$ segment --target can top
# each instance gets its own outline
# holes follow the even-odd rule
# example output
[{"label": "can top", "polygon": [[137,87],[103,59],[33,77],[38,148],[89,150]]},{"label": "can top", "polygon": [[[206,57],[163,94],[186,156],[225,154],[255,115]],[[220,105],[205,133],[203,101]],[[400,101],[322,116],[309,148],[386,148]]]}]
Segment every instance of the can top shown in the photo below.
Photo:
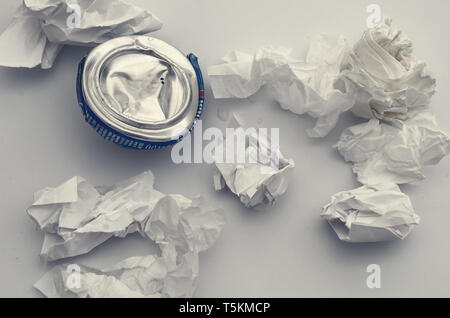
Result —
[{"label": "can top", "polygon": [[184,134],[194,121],[197,111],[199,96],[199,90],[196,72],[187,57],[177,49],[161,40],[146,36],[128,36],[113,39],[102,44],[91,51],[86,60],[83,72],[82,85],[84,97],[94,113],[112,128],[119,130],[132,137],[152,141],[167,141],[175,139]]}]

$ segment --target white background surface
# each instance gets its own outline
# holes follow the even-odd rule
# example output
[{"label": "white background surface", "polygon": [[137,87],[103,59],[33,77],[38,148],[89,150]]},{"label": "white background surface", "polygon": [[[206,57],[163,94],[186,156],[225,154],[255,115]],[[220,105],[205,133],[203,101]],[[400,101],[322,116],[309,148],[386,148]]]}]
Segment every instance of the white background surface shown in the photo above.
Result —
[{"label": "white background surface", "polygon": [[[74,175],[83,176],[94,184],[111,184],[150,169],[155,173],[157,188],[164,192],[178,193],[189,196],[203,194],[213,205],[225,208],[229,223],[214,248],[201,254],[200,279],[196,297],[231,297],[372,296],[450,296],[450,158],[445,158],[438,166],[426,168],[427,179],[419,184],[401,187],[411,198],[422,221],[406,240],[387,243],[353,245],[339,241],[332,230],[319,216],[322,206],[328,202],[332,194],[358,186],[349,166],[332,148],[343,128],[360,120],[348,114],[342,118],[339,125],[326,139],[309,139],[304,130],[312,125],[314,121],[282,110],[262,92],[248,100],[214,101],[208,88],[203,127],[224,126],[217,116],[218,108],[246,109],[263,122],[264,127],[280,127],[282,153],[296,161],[294,176],[287,193],[271,208],[260,211],[246,210],[230,192],[213,192],[212,179],[213,166],[193,164],[175,165],[171,162],[170,149],[144,152],[123,149],[105,141],[84,122],[76,102],[75,83],[77,63],[89,49],[65,47],[52,70],[0,69],[1,114],[0,119],[0,297],[35,297],[41,295],[31,287],[51,265],[44,265],[38,257],[43,237],[26,213],[33,192],[46,186],[56,186]],[[197,53],[205,74],[207,65],[215,64],[230,48],[252,52],[262,45],[281,45],[293,48],[297,57],[303,57],[311,36],[323,32],[342,32],[352,44],[359,38],[366,27],[366,6],[373,1],[201,0],[194,1],[164,0],[134,0],[160,17],[165,24],[162,30],[153,34],[186,52]],[[438,91],[431,104],[443,128],[450,132],[449,49],[450,1],[375,1],[414,42],[416,56],[426,61],[438,81]],[[102,245],[89,254],[69,261],[100,267],[111,265],[128,256],[143,255],[154,249],[136,234],[123,240],[114,239]],[[380,264],[382,272],[381,289],[375,290],[366,288],[366,266],[373,263]],[[0,30],[6,27],[19,0],[1,0],[0,5]]]}]

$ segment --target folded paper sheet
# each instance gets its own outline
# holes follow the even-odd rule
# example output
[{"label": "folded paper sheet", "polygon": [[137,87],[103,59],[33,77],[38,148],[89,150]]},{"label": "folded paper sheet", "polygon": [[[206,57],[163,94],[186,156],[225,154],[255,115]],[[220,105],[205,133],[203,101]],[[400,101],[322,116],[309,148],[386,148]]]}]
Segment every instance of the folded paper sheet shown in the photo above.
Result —
[{"label": "folded paper sheet", "polygon": [[78,45],[95,45],[116,37],[130,35],[145,34],[160,29],[162,24],[156,16],[147,11],[121,0],[23,0],[22,5],[17,11],[8,27],[0,36],[0,66],[33,68],[40,65],[44,69],[51,68],[63,44]]},{"label": "folded paper sheet", "polygon": [[154,177],[149,171],[110,187],[93,187],[82,178],[76,177],[53,189],[47,188],[36,193],[34,203],[27,211],[45,234],[41,255],[45,259],[51,261],[87,253],[97,246],[113,236],[123,237],[130,233],[137,232],[158,244],[162,254],[127,259],[113,268],[100,271],[83,267],[81,273],[82,287],[70,288],[64,285],[65,265],[56,267],[39,281],[36,287],[47,296],[80,296],[84,297],[117,296],[154,296],[187,297],[192,296],[198,274],[198,253],[209,248],[218,237],[225,223],[224,212],[220,209],[208,209],[200,197],[189,199],[180,195],[167,195],[153,189]]},{"label": "folded paper sheet", "polygon": [[321,216],[326,219],[341,240],[349,242],[367,242],[388,241],[398,238],[403,239],[409,234],[413,227],[420,222],[419,216],[414,213],[412,204],[408,196],[402,193],[397,185],[385,183],[380,185],[364,186],[350,191],[346,191],[335,194],[332,198],[330,203],[324,207]]},{"label": "folded paper sheet", "polygon": [[[231,113],[231,115],[228,126],[237,127],[233,139],[227,138],[224,143],[223,147],[225,151],[221,156],[217,156],[215,162],[217,170],[214,175],[214,184],[216,190],[228,188],[236,195],[240,198],[241,202],[247,207],[253,207],[264,204],[272,204],[280,196],[286,192],[292,172],[295,165],[293,159],[286,159],[280,151],[275,136],[268,136],[267,129],[258,129],[250,127],[246,127],[245,119],[235,113]],[[231,158],[233,160],[225,160]]]},{"label": "folded paper sheet", "polygon": [[[341,113],[351,108],[354,103],[354,95],[347,91],[346,82],[339,82],[341,68],[348,55],[348,44],[342,35],[321,35],[316,37],[312,41],[305,61],[297,60],[290,56],[290,50],[284,48],[264,47],[259,49],[254,56],[238,51],[233,51],[223,58],[223,63],[208,68],[208,73],[211,85],[215,98],[246,98],[257,92],[263,85],[267,85],[272,96],[283,108],[298,114],[307,114],[318,119],[314,128],[307,131],[309,135],[315,137],[323,137],[335,126]],[[342,84],[340,88],[335,88],[338,83]]]},{"label": "folded paper sheet", "polygon": [[346,160],[354,163],[353,169],[362,184],[376,184],[386,182],[401,184],[417,182],[425,178],[422,172],[422,166],[437,164],[442,158],[450,153],[450,136],[439,129],[434,114],[427,112],[421,112],[414,117],[405,121],[394,120],[390,123],[381,123],[378,119],[373,119],[365,123],[350,127],[344,131],[335,147]]},{"label": "folded paper sheet", "polygon": [[436,87],[436,80],[430,75],[424,62],[417,60],[412,56],[413,48],[412,43],[404,33],[392,26],[392,20],[387,17],[379,27],[370,29],[364,32],[362,39],[355,44],[349,56],[347,68],[342,74],[349,87],[353,85],[358,101],[353,109],[354,113],[360,117],[387,119],[393,118],[405,120],[428,106]]}]

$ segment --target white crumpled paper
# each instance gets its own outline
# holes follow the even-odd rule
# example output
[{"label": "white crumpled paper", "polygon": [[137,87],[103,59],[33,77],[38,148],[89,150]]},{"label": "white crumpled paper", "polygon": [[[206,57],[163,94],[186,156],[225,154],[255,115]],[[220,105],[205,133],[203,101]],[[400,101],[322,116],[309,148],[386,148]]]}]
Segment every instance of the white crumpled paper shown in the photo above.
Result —
[{"label": "white crumpled paper", "polygon": [[23,67],[32,68],[40,65],[44,69],[51,68],[63,44],[76,45],[95,45],[116,37],[130,35],[145,34],[160,29],[162,24],[156,16],[145,10],[121,0],[23,0],[21,7],[17,10],[9,26],[0,36],[0,66],[13,67]]},{"label": "white crumpled paper", "polygon": [[328,134],[336,124],[341,113],[351,108],[354,103],[354,95],[347,92],[346,82],[340,82],[341,86],[337,88],[336,86],[339,82],[341,68],[347,58],[349,49],[345,38],[341,35],[319,35],[312,40],[305,62],[290,57],[291,50],[284,48],[264,47],[259,49],[254,56],[238,51],[233,51],[223,58],[224,63],[209,67],[207,71],[215,98],[246,98],[257,92],[263,85],[267,85],[272,96],[283,108],[298,114],[307,114],[318,119],[314,128],[307,131],[311,137],[322,137]]},{"label": "white crumpled paper", "polygon": [[450,152],[450,136],[440,130],[433,114],[429,112],[421,112],[414,117],[405,121],[394,120],[390,123],[383,123],[376,119],[347,128],[342,134],[339,141],[335,146],[345,160],[354,163],[353,170],[357,175],[359,181],[364,184],[376,184],[386,182],[401,184],[417,182],[425,178],[422,171],[423,166],[436,164]]},{"label": "white crumpled paper", "polygon": [[359,188],[349,191],[345,191],[335,194],[332,198],[330,203],[324,207],[321,216],[327,220],[340,239],[347,242],[373,242],[393,240],[397,238],[404,239],[410,232],[420,221],[420,217],[416,215],[409,197],[401,192],[398,186],[394,184],[385,183],[378,185],[365,185]]},{"label": "white crumpled paper", "polygon": [[400,119],[404,120],[411,117],[428,106],[436,87],[436,81],[430,74],[424,62],[417,60],[412,56],[413,48],[411,40],[401,31],[392,26],[391,18],[386,18],[380,26],[366,30],[361,39],[354,46],[349,56],[347,68],[343,73],[343,77],[349,87],[354,84],[358,102],[352,110],[356,115],[367,118],[393,119]]},{"label": "white crumpled paper", "polygon": [[[100,270],[72,264],[64,264],[56,266],[42,277],[34,286],[37,289],[49,298],[71,298],[75,297],[86,298],[143,298],[166,297],[192,297],[198,279],[198,254],[189,252],[173,260],[167,257],[160,257],[152,255],[132,257],[124,260],[110,268]],[[80,268],[80,273],[73,270]]]},{"label": "white crumpled paper", "polygon": [[268,136],[267,131],[246,126],[247,124],[244,118],[235,113],[231,113],[228,126],[235,128],[234,142],[230,142],[226,140],[219,146],[224,147],[225,157],[230,153],[234,154],[232,162],[224,160],[215,162],[216,167],[216,171],[213,178],[215,189],[220,190],[227,188],[232,192],[239,197],[241,202],[247,207],[253,207],[265,204],[273,204],[275,200],[286,192],[292,172],[295,165],[293,159],[286,159],[279,150],[279,146]]},{"label": "white crumpled paper", "polygon": [[306,113],[318,119],[314,128],[307,131],[311,137],[322,137],[328,134],[338,121],[340,114],[350,109],[360,117],[390,120],[395,119],[406,120],[426,108],[429,104],[436,87],[436,80],[430,75],[424,62],[417,60],[411,55],[413,50],[412,43],[401,31],[393,27],[391,19],[386,18],[380,26],[365,31],[361,40],[350,50],[342,35],[319,35],[313,39],[305,61],[300,61],[290,57],[290,49],[267,47],[259,49],[254,56],[234,50],[223,58],[223,63],[208,68],[208,73],[215,98],[246,98],[257,92],[263,85],[267,85],[272,96],[284,108],[298,114]]},{"label": "white crumpled paper", "polygon": [[200,197],[189,199],[180,195],[167,195],[153,189],[154,178],[152,172],[148,171],[110,187],[93,187],[82,178],[76,177],[53,189],[47,188],[35,193],[35,201],[27,211],[45,234],[41,255],[44,259],[51,261],[87,253],[97,246],[113,236],[124,237],[130,233],[137,232],[157,243],[161,250],[161,256],[134,257],[123,261],[111,269],[100,271],[83,267],[80,288],[70,288],[61,283],[64,277],[65,265],[56,267],[39,281],[36,286],[44,295],[65,297],[71,295],[98,297],[109,296],[153,296],[189,297],[193,292],[198,274],[198,253],[209,248],[218,237],[225,223],[224,211],[220,209],[208,210]]}]

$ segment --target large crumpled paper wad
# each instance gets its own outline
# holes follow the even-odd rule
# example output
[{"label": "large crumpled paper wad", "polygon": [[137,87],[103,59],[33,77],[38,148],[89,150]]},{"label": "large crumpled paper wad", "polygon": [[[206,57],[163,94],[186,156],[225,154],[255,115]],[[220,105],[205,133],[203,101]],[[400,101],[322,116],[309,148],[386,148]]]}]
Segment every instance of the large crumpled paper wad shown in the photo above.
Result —
[{"label": "large crumpled paper wad", "polygon": [[[281,152],[277,141],[264,129],[257,129],[254,127],[250,127],[244,118],[236,113],[232,113],[227,126],[235,127],[234,135],[228,136],[226,140],[218,145],[225,151],[221,156],[217,156],[215,161],[216,169],[214,176],[214,185],[216,190],[221,190],[227,188],[238,197],[243,204],[247,207],[253,207],[272,204],[282,195],[286,192],[295,166],[294,160],[285,158]],[[229,156],[233,159],[229,163],[226,159],[230,153],[235,155]]]},{"label": "large crumpled paper wad", "polygon": [[352,110],[356,115],[367,118],[392,119],[398,119],[405,120],[424,110],[428,106],[436,88],[436,79],[432,77],[428,70],[425,62],[418,60],[412,56],[413,48],[412,41],[400,30],[394,27],[390,18],[385,18],[379,26],[366,30],[361,38],[354,46],[350,54],[346,68],[343,74],[343,78],[355,93],[357,102]]},{"label": "large crumpled paper wad", "polygon": [[263,86],[267,86],[271,95],[282,107],[296,114],[307,114],[317,119],[315,127],[307,131],[311,137],[322,137],[328,134],[335,126],[341,114],[351,108],[354,102],[354,96],[348,92],[344,82],[342,87],[337,88],[336,85],[340,80],[341,67],[347,59],[349,48],[345,39],[342,35],[322,34],[312,39],[305,61],[292,58],[290,49],[279,47],[261,47],[253,56],[239,51],[232,51],[222,59],[223,63],[208,68],[208,75],[215,98],[246,98],[254,94]]},{"label": "large crumpled paper wad", "polygon": [[[75,264],[65,264],[56,266],[35,285],[47,297],[191,297],[195,289],[198,276],[198,254],[212,246],[217,239],[225,223],[224,211],[220,209],[209,209],[201,197],[190,199],[181,195],[163,194],[153,188],[154,178],[152,172],[148,171],[137,176],[110,186],[93,187],[81,177],[74,177],[56,188],[46,188],[36,193],[34,202],[28,210],[29,214],[45,234],[41,255],[46,260],[52,261],[88,253],[97,246],[112,237],[124,237],[130,233],[137,232],[157,244],[162,252],[158,255],[138,256],[127,259],[108,269],[99,270]],[[78,272],[72,273],[73,266],[78,266]]]},{"label": "large crumpled paper wad", "polygon": [[158,30],[162,27],[161,21],[153,14],[143,9],[121,0],[23,0],[22,4],[15,14],[9,26],[0,36],[0,66],[33,68],[40,65],[44,69],[51,68],[62,46],[66,44],[71,45],[93,46],[119,36],[136,35],[146,34]]},{"label": "large crumpled paper wad", "polygon": [[321,216],[327,220],[340,239],[347,242],[367,242],[390,241],[398,238],[403,239],[408,235],[415,225],[420,222],[420,217],[415,214],[412,204],[408,196],[402,193],[397,185],[390,183],[370,186],[366,185],[350,191],[339,192],[332,197],[331,202],[324,207]]},{"label": "large crumpled paper wad", "polygon": [[405,121],[393,120],[389,123],[373,119],[365,123],[350,127],[343,131],[339,141],[335,146],[346,161],[353,162],[353,170],[357,175],[359,181],[364,184],[375,184],[389,182],[400,184],[414,183],[424,179],[423,167],[427,165],[435,165],[443,158],[450,153],[450,136],[439,129],[435,116],[429,112],[422,112]]}]

